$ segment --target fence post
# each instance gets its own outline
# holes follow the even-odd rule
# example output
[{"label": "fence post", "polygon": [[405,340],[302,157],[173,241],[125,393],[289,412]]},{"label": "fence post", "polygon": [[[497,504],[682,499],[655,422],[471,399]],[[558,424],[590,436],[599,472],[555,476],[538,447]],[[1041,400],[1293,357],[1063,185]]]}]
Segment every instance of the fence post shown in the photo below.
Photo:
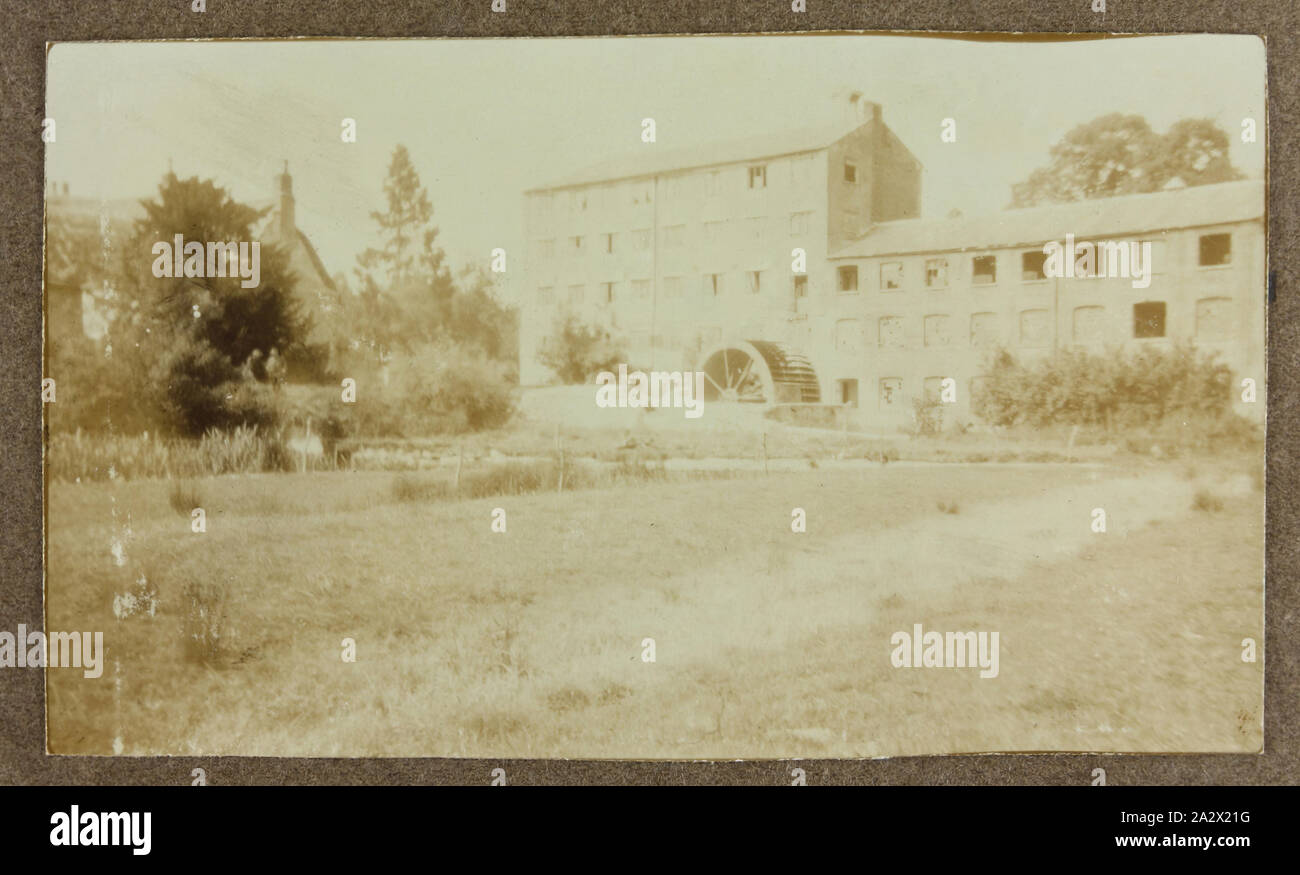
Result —
[{"label": "fence post", "polygon": [[457,464],[455,476],[455,488],[458,495],[460,491],[463,458],[463,443],[458,443],[458,451]]},{"label": "fence post", "polygon": [[768,438],[765,430],[762,435],[762,453],[763,467],[765,476],[768,476],[768,462],[767,439]]}]

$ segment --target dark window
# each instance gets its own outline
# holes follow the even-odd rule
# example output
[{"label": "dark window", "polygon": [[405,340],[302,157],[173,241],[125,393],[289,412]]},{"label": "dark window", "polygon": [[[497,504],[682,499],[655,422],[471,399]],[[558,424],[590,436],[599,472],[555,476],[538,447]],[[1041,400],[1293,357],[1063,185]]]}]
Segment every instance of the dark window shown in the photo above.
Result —
[{"label": "dark window", "polygon": [[948,270],[948,263],[946,259],[941,258],[927,259],[925,266],[926,270],[925,283],[928,288],[945,288],[948,284],[947,274]]},{"label": "dark window", "polygon": [[807,292],[808,284],[806,275],[796,275],[794,278],[794,294],[795,298],[802,298],[807,296]]},{"label": "dark window", "polygon": [[972,262],[972,284],[994,284],[996,280],[996,257],[991,255],[973,257]]},{"label": "dark window", "polygon": [[612,282],[603,283],[604,287],[604,297],[606,303],[613,303],[615,296],[615,284]]},{"label": "dark window", "polygon": [[606,252],[611,254],[615,252],[614,241],[615,234],[611,233],[608,233],[604,235],[605,237],[605,248]]},{"label": "dark window", "polygon": [[858,289],[858,268],[855,266],[842,266],[838,268],[838,287],[841,292],[856,292]]},{"label": "dark window", "polygon": [[850,407],[858,407],[859,396],[858,379],[843,379],[838,381],[840,392],[841,403]]},{"label": "dark window", "polygon": [[1042,280],[1047,278],[1044,270],[1046,255],[1042,250],[1022,252],[1022,281]]},{"label": "dark window", "polygon": [[856,166],[850,162],[845,162],[844,167],[844,181],[850,183],[856,183],[857,179]]},{"label": "dark window", "polygon": [[748,168],[748,175],[749,187],[753,189],[766,187],[766,165],[755,165]]},{"label": "dark window", "polygon": [[1199,239],[1199,265],[1204,266],[1226,265],[1231,263],[1231,233],[1202,235]]},{"label": "dark window", "polygon": [[1166,336],[1166,302],[1144,302],[1133,305],[1134,319],[1134,338],[1157,338]]}]

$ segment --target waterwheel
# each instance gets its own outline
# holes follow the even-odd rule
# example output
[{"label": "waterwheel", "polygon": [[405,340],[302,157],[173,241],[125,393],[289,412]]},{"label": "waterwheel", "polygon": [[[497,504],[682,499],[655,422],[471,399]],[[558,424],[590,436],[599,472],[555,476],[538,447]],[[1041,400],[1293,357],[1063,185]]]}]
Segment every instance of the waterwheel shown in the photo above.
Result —
[{"label": "waterwheel", "polygon": [[705,375],[705,402],[728,401],[765,404],[782,403],[818,403],[820,399],[819,385],[815,372],[806,358],[785,344],[775,342],[753,340],[722,343],[705,350],[700,359],[700,369]]}]

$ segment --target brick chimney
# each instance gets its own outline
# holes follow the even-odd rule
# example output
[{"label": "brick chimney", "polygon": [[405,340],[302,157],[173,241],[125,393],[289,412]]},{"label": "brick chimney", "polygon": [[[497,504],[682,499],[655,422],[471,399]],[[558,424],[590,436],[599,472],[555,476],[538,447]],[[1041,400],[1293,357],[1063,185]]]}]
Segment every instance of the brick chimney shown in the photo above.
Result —
[{"label": "brick chimney", "polygon": [[839,89],[834,96],[834,101],[840,108],[841,121],[847,125],[857,127],[872,121],[880,122],[882,112],[880,104],[875,102],[866,100],[863,92],[852,89]]},{"label": "brick chimney", "polygon": [[279,240],[286,245],[295,238],[296,232],[294,198],[292,191],[292,178],[288,169],[288,163],[286,159],[283,172],[277,176],[279,191],[279,199],[277,229]]}]

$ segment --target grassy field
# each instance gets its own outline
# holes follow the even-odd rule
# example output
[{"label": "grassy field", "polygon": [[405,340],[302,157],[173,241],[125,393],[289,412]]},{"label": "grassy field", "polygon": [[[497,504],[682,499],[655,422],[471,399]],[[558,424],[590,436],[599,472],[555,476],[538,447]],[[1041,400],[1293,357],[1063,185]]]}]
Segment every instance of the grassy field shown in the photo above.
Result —
[{"label": "grassy field", "polygon": [[[1262,662],[1241,662],[1241,639],[1262,641],[1263,493],[1246,477],[1192,472],[1183,464],[1130,463],[1126,466],[881,466],[700,481],[688,479],[483,499],[426,500],[386,472],[222,477],[196,481],[192,491],[207,512],[207,533],[197,534],[172,506],[174,484],[158,481],[50,485],[48,496],[47,626],[55,630],[103,630],[108,654],[103,678],[90,680],[73,671],[49,671],[49,747],[53,753],[522,756],[689,758],[893,755],[1004,750],[1255,751],[1261,747]],[[973,669],[893,669],[890,636],[915,624],[939,631],[998,630],[1001,645],[999,677],[982,680]],[[790,531],[794,506],[807,512],[807,533]],[[1107,533],[1093,533],[1091,510],[1107,510]],[[492,532],[492,510],[506,510],[507,532]],[[356,663],[341,659],[345,637],[356,641]],[[647,637],[655,641],[655,662],[641,659]]]}]

